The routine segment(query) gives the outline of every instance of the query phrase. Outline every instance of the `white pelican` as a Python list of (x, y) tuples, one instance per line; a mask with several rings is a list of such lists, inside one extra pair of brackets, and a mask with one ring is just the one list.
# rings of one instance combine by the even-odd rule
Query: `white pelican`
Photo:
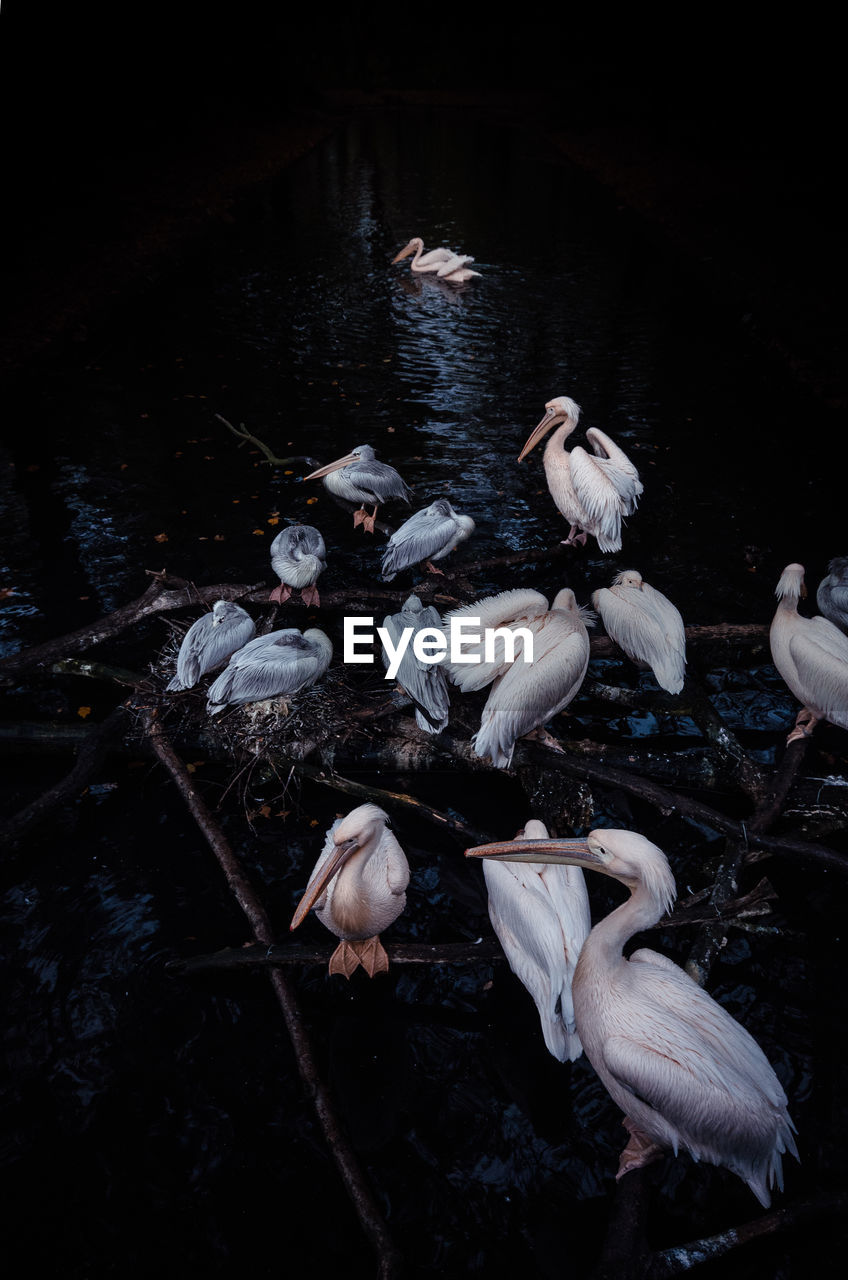
[(271, 592), (269, 599), (283, 603), (292, 595), (292, 588), (300, 588), (302, 601), (309, 606), (320, 606), (320, 599), (316, 584), (318, 577), (326, 567), (326, 551), (324, 541), (319, 531), (312, 526), (296, 524), (281, 531), (273, 540), (270, 550), (272, 567), (280, 579), (280, 585)]
[(630, 898), (595, 926), (581, 950), (572, 985), (577, 1030), (586, 1054), (614, 1101), (622, 1108), (631, 1138), (621, 1158), (617, 1177), (656, 1158), (660, 1149), (685, 1147), (695, 1159), (726, 1167), (744, 1180), (764, 1207), (770, 1204), (769, 1186), (783, 1187), (781, 1153), (797, 1154), (786, 1096), (767, 1059), (751, 1035), (681, 969), (664, 955), (642, 948), (625, 958), (621, 949), (634, 934), (652, 927), (675, 900), (675, 882), (664, 852), (641, 835), (621, 830), (594, 830), (586, 840), (558, 840), (486, 845), (467, 851), (470, 856), (575, 865), (615, 877), (630, 890)]
[(475, 260), (472, 256), (456, 253), (443, 247), (424, 253), (423, 239), (415, 236), (392, 260), (393, 264), (405, 259), (411, 254), (415, 255), (410, 265), (412, 271), (416, 273), (431, 273), (451, 283), (462, 283), (480, 274), (467, 266)]
[(818, 721), (825, 719), (848, 730), (848, 638), (831, 621), (819, 616), (805, 618), (797, 613), (797, 600), (805, 594), (804, 567), (796, 563), (786, 566), (775, 589), (779, 602), (770, 630), (769, 639), (774, 665), (794, 695), (804, 705), (786, 742), (810, 735)]
[[(353, 517), (354, 528), (362, 524), (365, 531), (373, 533), (378, 507), (391, 499), (398, 499), (409, 505), (411, 491), (395, 468), (377, 460), (374, 448), (369, 445), (358, 445), (341, 458), (314, 471), (303, 479), (308, 480), (322, 478), (327, 489), (336, 496), (362, 504)], [(374, 507), (373, 514), (369, 516), (365, 509), (365, 502)]]
[(592, 595), (593, 606), (600, 615), (608, 634), (633, 662), (649, 666), (661, 688), (676, 695), (683, 689), (686, 663), (684, 624), (679, 611), (664, 595), (647, 584), (636, 570), (627, 570), (615, 576), (611, 587), (597, 590)]
[(324, 633), (317, 629), (309, 629), (302, 633), (296, 629), (281, 629), (256, 638), (232, 656), (226, 668), (209, 688), (207, 710), (212, 716), (222, 712), (228, 706), (255, 702), (283, 695), (292, 695), (316, 682), (326, 671), (332, 656), (332, 643)]
[(817, 592), (816, 599), (821, 614), (844, 632), (848, 633), (848, 557), (838, 557), (831, 560), (828, 566), (828, 575), (820, 582)]
[[(578, 867), (527, 862), (521, 863), (486, 859), (482, 865), (488, 893), (488, 914), (511, 968), (533, 998), (539, 1012), (545, 1044), (552, 1055), (562, 1062), (576, 1060), (583, 1050), (575, 1026), (572, 985), (577, 958), (591, 928), (590, 910), (583, 872)], [(548, 840), (548, 831), (542, 822), (531, 818), (515, 840)]]
[(391, 536), (382, 560), (382, 576), (384, 581), (392, 581), (398, 572), (424, 562), (432, 572), (441, 573), (430, 562), (446, 557), (460, 543), (470, 537), (476, 526), (471, 517), (457, 513), (446, 499), (440, 498), (408, 518)]
[[(507, 591), (452, 611), (445, 618), (446, 628), (456, 619), (478, 619), (482, 634), (489, 629), (528, 629), (533, 634), (533, 662), (524, 662), (524, 638), (516, 637), (515, 660), (509, 662), (504, 637), (495, 637), (494, 660), (461, 665), (446, 659), (444, 664), (451, 680), (466, 692), (494, 684), (481, 716), (481, 726), (473, 740), (476, 755), (490, 758), (496, 767), (509, 767), (517, 739), (543, 725), (572, 701), (582, 684), (588, 666), (590, 647), (586, 624), (593, 625), (592, 612), (578, 606), (573, 591), (567, 587), (558, 593), (549, 609), (546, 597), (532, 590)], [(463, 651), (470, 656), (484, 654), (483, 641), (478, 645), (463, 644)]]
[(562, 545), (585, 544), (589, 534), (595, 537), (602, 552), (620, 551), (622, 541), (622, 517), (633, 513), (643, 489), (636, 467), (609, 437), (597, 428), (587, 429), (586, 436), (594, 451), (592, 455), (578, 445), (566, 452), (564, 442), (576, 428), (581, 409), (570, 397), (559, 396), (546, 403), (544, 416), (529, 437), (517, 459), (521, 462), (553, 426), (558, 427), (544, 449), (544, 465), (548, 486), (557, 508), (570, 523), (570, 533)]
[(198, 619), (185, 634), (178, 654), (176, 674), (167, 686), (167, 691), (178, 691), (193, 687), (205, 673), (221, 665), (237, 650), (250, 641), (255, 634), (255, 625), (249, 614), (239, 605), (220, 599), (213, 604), (212, 611)]
[(396, 920), (404, 909), (410, 872), (405, 854), (389, 828), (387, 814), (374, 804), (364, 804), (336, 821), (327, 833), (325, 845), (310, 877), (306, 891), (291, 921), (290, 930), (296, 929), (313, 907), (323, 925), (341, 940), (329, 963), (329, 973), (340, 973), (349, 978), (360, 964), (371, 977), (388, 969), (388, 958), (378, 935)]
[[(396, 650), (405, 628), (412, 628), (412, 634), (401, 659), (396, 678), (416, 706), (415, 718), (419, 727), (430, 733), (439, 733), (447, 726), (449, 715), (449, 696), (446, 676), (441, 663), (422, 663), (413, 652), (414, 635), (425, 629), (436, 629), (442, 633), (441, 617), (433, 606), (424, 607), (418, 596), (413, 593), (407, 599), (399, 612), (384, 618), (383, 627), (388, 631)], [(384, 663), (389, 664), (384, 653)]]

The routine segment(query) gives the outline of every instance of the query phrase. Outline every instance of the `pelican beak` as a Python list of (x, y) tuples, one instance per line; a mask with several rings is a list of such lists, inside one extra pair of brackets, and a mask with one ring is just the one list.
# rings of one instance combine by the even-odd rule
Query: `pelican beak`
[(320, 478), (334, 471), (349, 465), (358, 460), (359, 455), (355, 453), (350, 453), (325, 466), (318, 469), (305, 477), (304, 480), (308, 480)]
[(564, 420), (566, 415), (559, 411), (552, 409), (546, 409), (545, 415), (532, 432), (524, 446), (518, 458), (518, 462), (521, 462), (553, 426)]
[(409, 256), (413, 251), (413, 245), (410, 243), (395, 256), (392, 260), (392, 264), (399, 262)]
[(532, 862), (573, 865), (601, 871), (606, 865), (601, 856), (594, 851), (585, 839), (527, 839), (515, 841), (486, 844), (466, 850), (465, 856), (471, 858), (488, 858), (499, 861)]
[(290, 932), (300, 925), (333, 878), (341, 869), (350, 857), (359, 847), (358, 839), (349, 839), (336, 846), (323, 871), (313, 884), (308, 887), (297, 908), (290, 924)]

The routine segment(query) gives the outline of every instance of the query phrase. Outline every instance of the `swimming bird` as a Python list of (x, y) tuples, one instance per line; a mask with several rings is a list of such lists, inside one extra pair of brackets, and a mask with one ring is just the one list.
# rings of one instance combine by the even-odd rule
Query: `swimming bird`
[(467, 856), (572, 865), (600, 872), (619, 880), (630, 890), (630, 898), (593, 928), (579, 955), (572, 986), (576, 1025), (585, 1052), (611, 1097), (625, 1113), (624, 1125), (632, 1135), (620, 1161), (617, 1177), (658, 1157), (659, 1149), (687, 1149), (694, 1159), (726, 1167), (745, 1181), (764, 1208), (770, 1205), (769, 1186), (783, 1187), (781, 1154), (797, 1154), (786, 1096), (767, 1058), (749, 1032), (667, 956), (642, 948), (625, 958), (622, 949), (632, 935), (652, 927), (671, 906), (677, 889), (665, 854), (645, 837), (627, 830), (593, 830), (586, 840), (556, 840), (484, 845), (467, 851)]
[[(395, 468), (376, 459), (376, 452), (371, 445), (359, 445), (342, 457), (310, 473), (304, 480), (323, 478), (325, 486), (335, 496), (362, 504), (353, 517), (354, 529), (361, 524), (365, 531), (373, 533), (378, 507), (393, 498), (410, 504), (411, 491)], [(365, 502), (374, 507), (373, 514), (369, 516), (365, 509)]]
[(564, 443), (577, 426), (581, 409), (571, 398), (562, 395), (546, 403), (544, 416), (529, 437), (517, 460), (522, 461), (552, 427), (557, 428), (544, 449), (544, 466), (548, 486), (557, 508), (570, 523), (570, 533), (562, 545), (586, 544), (588, 534), (594, 536), (602, 553), (619, 551), (622, 544), (622, 518), (634, 512), (643, 487), (636, 468), (620, 448), (603, 432), (596, 428), (587, 429), (586, 437), (594, 452), (590, 454), (579, 445), (565, 451)]
[(628, 570), (616, 575), (610, 588), (601, 588), (592, 594), (592, 605), (600, 615), (608, 634), (633, 662), (649, 666), (661, 688), (678, 695), (684, 685), (686, 661), (684, 624), (679, 611), (664, 595), (647, 584), (636, 570)]
[[(590, 910), (583, 872), (579, 867), (528, 862), (522, 863), (486, 859), (482, 865), (488, 893), (488, 914), (511, 968), (534, 1000), (539, 1013), (545, 1044), (552, 1055), (562, 1062), (576, 1060), (582, 1051), (574, 1017), (572, 982), (579, 953), (591, 929)], [(515, 840), (548, 840), (548, 831), (542, 822), (531, 818)]]
[(423, 562), (431, 572), (442, 573), (431, 562), (445, 557), (460, 543), (470, 537), (476, 526), (471, 517), (457, 513), (446, 499), (438, 498), (427, 507), (416, 512), (405, 521), (391, 536), (382, 560), (382, 576), (384, 581), (392, 581), (399, 572)]
[(360, 964), (371, 977), (388, 969), (388, 958), (378, 935), (396, 920), (405, 908), (410, 873), (405, 853), (390, 829), (386, 812), (369, 802), (353, 810), (345, 818), (336, 820), (328, 832), (324, 847), (310, 877), (306, 891), (291, 921), (290, 929), (295, 930), (313, 907), (324, 926), (341, 940), (329, 963), (329, 973), (340, 973), (349, 978)]
[(317, 629), (308, 629), (301, 634), (300, 630), (287, 628), (258, 637), (231, 656), (227, 667), (209, 688), (207, 710), (212, 715), (219, 714), (229, 706), (250, 703), (285, 695), (293, 695), (316, 682), (326, 671), (332, 656), (332, 643), (324, 633)]
[(848, 637), (832, 622), (820, 616), (806, 618), (798, 614), (797, 601), (806, 594), (803, 566), (794, 562), (784, 569), (775, 591), (779, 601), (770, 629), (769, 640), (774, 665), (794, 695), (804, 705), (786, 742), (810, 735), (818, 722), (823, 719), (848, 730)]
[[(419, 727), (432, 734), (439, 733), (447, 726), (450, 706), (447, 679), (440, 662), (421, 662), (415, 655), (413, 647), (415, 636), (420, 632), (431, 628), (442, 634), (442, 621), (436, 609), (431, 605), (425, 607), (414, 592), (407, 599), (399, 612), (384, 618), (383, 627), (389, 634), (396, 651), (405, 629), (411, 631), (395, 678), (415, 704), (415, 718)], [(384, 652), (384, 664), (388, 667), (388, 659)]]
[(319, 607), (320, 599), (316, 584), (318, 577), (326, 567), (326, 551), (324, 541), (318, 530), (311, 526), (296, 524), (283, 529), (274, 539), (270, 549), (272, 567), (280, 579), (280, 585), (271, 592), (270, 599), (282, 603), (289, 599), (293, 588), (299, 588), (304, 605)]
[[(509, 767), (517, 738), (539, 728), (569, 704), (579, 690), (587, 670), (590, 648), (586, 627), (595, 621), (591, 611), (580, 608), (570, 587), (559, 591), (549, 609), (546, 597), (534, 590), (513, 590), (482, 599), (445, 615), (447, 629), (478, 618), (479, 642), (462, 642), (463, 652), (476, 661), (464, 664), (447, 657), (444, 663), (449, 678), (465, 692), (493, 685), (482, 714), (480, 728), (472, 740), (477, 756), (490, 758), (496, 767)], [(486, 631), (489, 635), (489, 654), (486, 653)], [(532, 662), (526, 660), (532, 642)]]
[(219, 599), (214, 603), (211, 611), (195, 621), (184, 636), (178, 655), (176, 674), (167, 686), (167, 691), (178, 691), (193, 687), (205, 673), (223, 664), (233, 653), (251, 640), (255, 634), (255, 624), (249, 614), (235, 603)]
[(416, 273), (431, 273), (451, 283), (462, 283), (481, 274), (469, 268), (468, 264), (475, 260), (472, 256), (457, 253), (445, 248), (440, 248), (424, 253), (423, 239), (415, 236), (392, 260), (393, 265), (414, 253), (414, 257), (410, 265), (412, 271)]
[(820, 582), (817, 592), (816, 599), (821, 614), (848, 635), (848, 557), (838, 557), (831, 560), (828, 566), (828, 575)]

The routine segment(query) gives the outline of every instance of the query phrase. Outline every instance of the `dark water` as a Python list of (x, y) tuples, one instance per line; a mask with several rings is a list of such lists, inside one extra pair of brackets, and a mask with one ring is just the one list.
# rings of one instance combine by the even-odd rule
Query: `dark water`
[[(540, 452), (514, 463), (547, 398), (567, 393), (635, 459), (646, 490), (619, 557), (582, 549), (567, 563), (475, 576), (475, 588), (573, 586), (580, 600), (632, 565), (675, 600), (688, 622), (767, 622), (782, 566), (800, 559), (814, 587), (831, 556), (845, 551), (835, 424), (746, 342), (741, 317), (719, 307), (643, 230), (526, 132), (434, 114), (352, 124), (235, 212), (234, 224), (193, 249), (167, 280), (78, 347), (42, 360), (12, 387), (2, 550), (11, 589), (0, 614), (4, 652), (66, 631), (142, 593), (145, 568), (165, 567), (199, 582), (272, 580), (267, 549), (282, 520), (318, 523), (331, 551), (322, 589), (376, 577), (381, 541), (357, 536), (320, 487), (266, 467), (212, 416), (244, 423), (281, 455), (306, 453), (325, 461), (367, 441), (401, 470), (422, 505), (441, 493), (478, 522), (465, 558), (555, 541), (563, 527), (545, 488)], [(71, 1277), (148, 1274), (151, 1267), (229, 1274), (372, 1274), (374, 1268), (301, 1091), (279, 1015), (263, 975), (183, 983), (164, 971), (168, 958), (242, 943), (247, 932), (200, 837), (160, 771), (141, 760), (110, 763), (84, 797), (48, 826), (4, 881), (9, 997), (5, 1199), (30, 1260)], [(306, 969), (297, 982), (323, 1065), (411, 1274), (586, 1275), (606, 1231), (622, 1134), (618, 1115), (585, 1060), (563, 1068), (545, 1052), (530, 997), (503, 967), (394, 969), (386, 980), (343, 982)], [(841, 1178), (841, 884), (771, 862), (761, 865), (781, 894), (774, 931), (733, 933), (710, 988), (762, 1043), (789, 1095), (804, 1164), (786, 1168), (788, 1201)], [(264, 895), (281, 936), (340, 798), (257, 771), (229, 790), (227, 772), (198, 761), (196, 776)], [(390, 936), (451, 942), (489, 934), (481, 876), (454, 842), (400, 814), (395, 824), (414, 870), (408, 908)], [(663, 1165), (652, 1231), (661, 1246), (756, 1217), (757, 1203), (733, 1175), (680, 1160)], [(795, 705), (769, 663), (744, 671), (702, 670), (730, 724), (763, 760), (773, 760)], [(670, 853), (681, 892), (702, 887), (722, 846), (713, 835), (612, 792), (595, 795), (595, 822), (641, 828)], [(507, 837), (528, 817), (516, 782), (442, 775), (414, 780), (416, 795)], [(115, 702), (110, 688), (69, 679), (35, 682), (7, 694), (7, 715), (77, 722), (80, 706), (97, 719)], [(481, 278), (458, 292), (386, 264), (413, 234), (474, 253)], [(697, 741), (697, 730), (577, 703), (573, 730), (617, 741)], [(828, 1271), (832, 1239), (810, 1231), (759, 1249), (739, 1274), (769, 1276)], [(101, 656), (142, 668), (169, 636), (161, 619), (105, 647)], [(17, 810), (67, 765), (7, 764), (8, 811)], [(806, 766), (824, 775), (840, 770), (845, 736), (825, 726)], [(675, 930), (652, 944), (683, 960), (692, 931)], [(637, 684), (634, 671), (610, 662), (592, 672)], [(589, 886), (598, 915), (616, 896)], [(410, 780), (383, 776), (377, 784), (401, 790)]]

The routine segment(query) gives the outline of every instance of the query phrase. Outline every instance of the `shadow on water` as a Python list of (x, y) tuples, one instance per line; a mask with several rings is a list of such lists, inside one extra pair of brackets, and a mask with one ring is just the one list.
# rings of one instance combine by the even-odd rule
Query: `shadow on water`
[[(523, 569), (513, 580), (553, 594), (566, 579), (582, 602), (618, 570), (635, 565), (678, 604), (687, 622), (766, 622), (782, 565), (801, 559), (813, 581), (845, 547), (836, 470), (820, 442), (835, 438), (833, 423), (742, 342), (737, 319), (707, 301), (676, 262), (530, 132), (433, 114), (369, 118), (345, 128), (238, 209), (233, 225), (197, 246), (171, 277), (79, 348), (45, 358), (18, 379), (3, 481), (8, 497), (1, 544), (11, 590), (1, 613), (4, 652), (67, 631), (141, 593), (145, 568), (166, 568), (197, 581), (272, 582), (267, 547), (284, 521), (318, 523), (331, 553), (322, 589), (376, 577), (381, 542), (356, 534), (319, 485), (269, 467), (225, 432), (213, 415), (244, 423), (280, 455), (307, 453), (324, 461), (369, 442), (414, 486), (416, 507), (441, 494), (478, 523), (466, 558), (552, 543), (562, 525), (545, 488), (539, 450), (517, 467), (518, 451), (551, 395), (568, 394), (638, 462), (646, 490), (619, 557), (587, 549), (553, 568)], [(226, 1275), (304, 1269), (370, 1276), (373, 1268), (298, 1083), (288, 1045), (263, 975), (183, 985), (164, 971), (167, 958), (239, 943), (246, 932), (197, 834), (161, 776), (143, 761), (118, 762), (49, 830), (28, 874), (6, 874), (8, 1048), (7, 1201), (29, 1257), (74, 1276), (144, 1273), (168, 1260)], [(311, 968), (298, 981), (320, 1056), (412, 1274), (585, 1275), (602, 1240), (622, 1132), (617, 1113), (585, 1060), (563, 1068), (545, 1053), (530, 1000), (503, 966), (393, 971), (385, 981), (342, 984)], [(762, 1042), (790, 1096), (804, 1163), (786, 1170), (789, 1195), (809, 1193), (835, 1175), (844, 1114), (838, 1098), (838, 914), (823, 879), (768, 864), (784, 912), (782, 932), (732, 935), (711, 988)], [(286, 794), (257, 778), (222, 802), (228, 831), (283, 931), (338, 801), (310, 784)], [(461, 861), (456, 845), (402, 818), (396, 823), (414, 870), (408, 910), (393, 929), (394, 940), (469, 941), (489, 932), (482, 876)], [(669, 1160), (661, 1169), (657, 1231), (665, 1243), (756, 1216), (750, 1193), (729, 1173)], [(795, 706), (771, 666), (704, 673), (732, 725), (761, 758), (770, 760)], [(600, 819), (643, 828), (672, 853), (680, 889), (701, 887), (720, 847), (710, 834), (610, 793)], [(517, 783), (504, 781), (493, 810), (491, 778), (422, 779), (420, 795), (507, 836), (527, 817)], [(414, 234), (473, 253), (482, 278), (456, 290), (388, 263)], [(627, 741), (698, 738), (694, 726), (597, 712), (576, 702), (574, 730)], [(73, 721), (95, 695), (70, 680), (11, 698), (12, 712)], [(823, 1243), (761, 1253), (757, 1275), (798, 1275), (804, 1258), (826, 1274)], [(108, 650), (142, 669), (168, 634), (156, 621)], [(8, 771), (13, 810), (44, 784), (25, 761)], [(229, 779), (199, 760), (196, 773), (214, 803)], [(688, 943), (677, 929), (653, 944), (682, 960)], [(596, 915), (610, 907), (616, 891), (591, 885)], [(615, 662), (602, 678), (651, 682)], [(403, 790), (404, 779), (381, 776), (378, 785)], [(480, 592), (509, 584), (480, 576)], [(272, 817), (245, 821), (268, 801)]]

